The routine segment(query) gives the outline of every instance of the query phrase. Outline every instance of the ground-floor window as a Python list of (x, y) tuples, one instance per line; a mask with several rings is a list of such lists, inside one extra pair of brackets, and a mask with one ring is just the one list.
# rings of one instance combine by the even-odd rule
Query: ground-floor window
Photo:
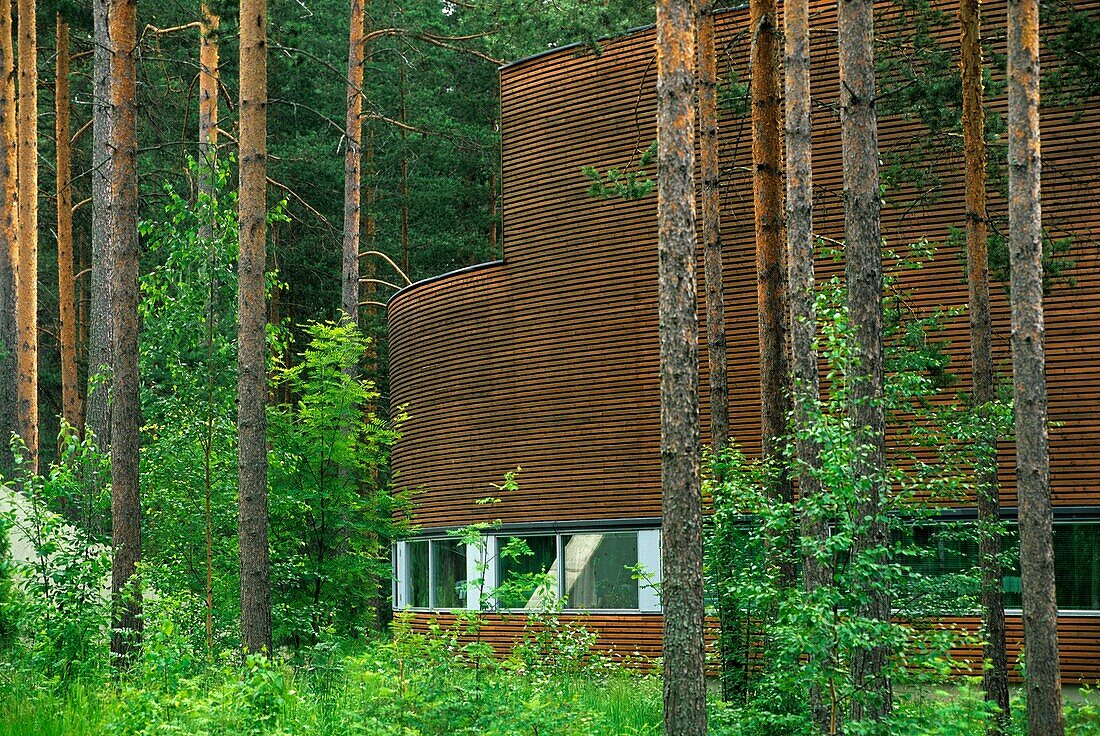
[[(1063, 612), (1100, 611), (1100, 520), (1088, 521), (1055, 520), (1053, 527), (1053, 543), (1057, 605)], [(978, 580), (972, 573), (978, 565), (978, 545), (971, 522), (956, 521), (951, 523), (918, 525), (909, 529), (905, 541), (912, 543), (913, 554), (904, 555), (900, 561), (919, 575), (943, 581), (953, 577), (961, 580), (959, 593), (966, 593), (975, 601), (978, 593)], [(1005, 607), (1011, 611), (1022, 607), (1022, 589), (1018, 554), (1019, 546), (1018, 527), (1014, 522), (1007, 524), (1002, 546), (1007, 562), (1003, 578)], [(968, 580), (970, 590), (965, 589)]]
[[(611, 611), (659, 611), (660, 537), (658, 529), (587, 529), (580, 527), (565, 532), (515, 531), (486, 536), (478, 544), (468, 544), (451, 535), (398, 542), (394, 555), (396, 578), (393, 592), (395, 608), (433, 609), (536, 610), (561, 606), (564, 610)], [(965, 600), (976, 601), (978, 552), (971, 522), (914, 524), (905, 534), (911, 552), (898, 560), (919, 576), (911, 581), (916, 593), (921, 579), (929, 581), (929, 590), (948, 600), (945, 610)], [(1056, 520), (1053, 529), (1057, 604), (1062, 612), (1100, 611), (1100, 520)], [(1004, 574), (1005, 607), (1011, 610), (1022, 607), (1017, 527), (1010, 522), (1003, 546), (1009, 561)]]
[(566, 610), (658, 611), (660, 607), (657, 591), (660, 574), (660, 538), (658, 529), (629, 529), (597, 530), (580, 528), (564, 532), (515, 532), (485, 536), (477, 544), (468, 544), (454, 537), (423, 538), (398, 542), (394, 554), (395, 567), (394, 602), (395, 608), (446, 609), (537, 610), (560, 607)]

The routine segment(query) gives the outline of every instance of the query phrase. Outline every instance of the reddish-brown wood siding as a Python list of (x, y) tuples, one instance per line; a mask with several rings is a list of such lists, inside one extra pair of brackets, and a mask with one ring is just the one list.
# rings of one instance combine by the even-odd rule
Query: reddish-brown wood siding
[[(423, 527), (454, 527), (489, 518), (514, 523), (659, 517), (660, 485), (655, 195), (636, 201), (590, 199), (581, 167), (612, 168), (633, 164), (655, 138), (653, 33), (645, 31), (601, 42), (602, 54), (572, 47), (507, 66), (501, 71), (504, 261), (411, 287), (392, 299), (389, 310), (392, 397), (410, 416), (393, 457), (398, 485), (417, 489), (414, 521)], [(1051, 484), (1055, 506), (1100, 505), (1100, 201), (1100, 103), (1076, 109), (1046, 109), (1043, 118), (1043, 223), (1055, 238), (1072, 234), (1073, 287), (1058, 286), (1045, 302), (1051, 430)], [(752, 455), (759, 450), (758, 356), (749, 121), (725, 113), (720, 125), (726, 312), (729, 345), (731, 438)], [(815, 232), (835, 239), (843, 234), (839, 122), (831, 106), (838, 99), (835, 35), (821, 30), (813, 38)], [(893, 189), (883, 210), (883, 236), (898, 251), (921, 239), (943, 243), (952, 227), (965, 226), (962, 152), (925, 162), (941, 181), (932, 191)], [(957, 248), (945, 247), (906, 280), (917, 289), (909, 302), (916, 310), (966, 304), (965, 269)], [(1064, 678), (1100, 677), (1100, 618), (1061, 618)], [(720, 80), (733, 68), (747, 80), (746, 10), (734, 10), (717, 16)], [(1010, 375), (1008, 306), (1002, 283), (993, 284), (994, 361), (1001, 379)], [(631, 650), (658, 646), (658, 616), (611, 616)], [(879, 124), (883, 157), (909, 149), (922, 129), (913, 121), (887, 117)], [(943, 336), (952, 341), (953, 368), (965, 392), (969, 378), (966, 315), (952, 320)], [(493, 506), (476, 504), (508, 470), (521, 466), (520, 489)], [(1016, 506), (1011, 446), (1001, 443), (1002, 504)], [(835, 28), (835, 6), (821, 2), (812, 17), (815, 29)], [(1003, 28), (1005, 5), (997, 0), (985, 5), (986, 28)], [(988, 207), (993, 218), (1004, 217), (1004, 198), (992, 191)], [(818, 279), (826, 279), (843, 267), (825, 260), (817, 264)], [(708, 427), (706, 361), (701, 378), (703, 426)], [(1009, 620), (1010, 647), (1019, 645), (1019, 618)], [(1099, 8), (1100, 0), (1083, 0), (1077, 9)], [(606, 616), (588, 618), (599, 629)], [(990, 106), (1003, 112), (1003, 99)]]
[[(417, 500), (417, 521), (424, 526), (454, 526), (489, 517), (513, 521), (634, 517), (659, 515), (655, 196), (632, 202), (589, 199), (582, 166), (623, 167), (654, 139), (653, 32), (645, 31), (603, 42), (601, 56), (567, 48), (502, 69), (504, 263), (411, 288), (390, 302), (392, 396), (411, 413), (394, 460), (401, 484), (425, 489)], [(1057, 288), (1046, 303), (1051, 420), (1052, 486), (1056, 505), (1100, 504), (1100, 329), (1100, 207), (1094, 194), (1100, 174), (1100, 104), (1083, 109), (1046, 111), (1044, 126), (1044, 224), (1055, 234), (1073, 234), (1074, 287)], [(728, 117), (722, 120), (722, 177), (732, 437), (751, 453), (758, 451), (759, 418), (749, 123)], [(824, 106), (836, 99), (836, 53), (829, 33), (814, 34), (814, 95), (819, 111), (814, 120), (815, 226), (820, 235), (842, 235), (839, 120)], [(908, 206), (919, 195), (903, 189), (889, 194), (901, 203), (883, 209), (883, 233), (898, 250), (923, 237), (941, 243), (964, 219), (961, 155), (928, 163), (943, 180), (923, 207)], [(965, 304), (965, 281), (958, 251), (945, 247), (911, 279), (919, 288), (910, 302), (917, 309)], [(745, 79), (744, 11), (719, 14), (720, 75), (735, 67)], [(993, 292), (995, 359), (1002, 376), (1008, 373), (1008, 306), (999, 284)], [(889, 117), (880, 122), (882, 150), (889, 153), (910, 145), (920, 129), (916, 123)], [(968, 341), (966, 317), (959, 317), (948, 328), (961, 391), (966, 389)], [(472, 502), (492, 492), (490, 484), (520, 465), (520, 490), (492, 509)], [(1015, 506), (1011, 449), (1006, 442), (1000, 464), (1004, 505)], [(990, 29), (1003, 22), (1003, 3), (986, 8)], [(822, 5), (815, 27), (830, 28), (834, 8)], [(994, 216), (1003, 214), (1003, 199), (993, 193), (990, 204)], [(818, 278), (827, 278), (839, 265), (822, 261)]]
[[(597, 635), (593, 649), (625, 664), (646, 669), (661, 652), (661, 614), (593, 614), (582, 615), (563, 614), (557, 618), (562, 625), (578, 625)], [(1100, 639), (1100, 618), (1061, 616), (1058, 622), (1062, 679), (1065, 684), (1088, 684), (1100, 679), (1100, 661), (1097, 650)], [(494, 614), (485, 616), (480, 635), (480, 641), (489, 644), (499, 653), (507, 652), (527, 635), (536, 632), (541, 624), (522, 615), (514, 614), (505, 616)], [(1022, 619), (1017, 615), (1007, 617), (1007, 642), (1011, 681), (1020, 683), (1020, 660), (1023, 643)], [(434, 622), (444, 629), (460, 631), (452, 613), (408, 613), (411, 630), (426, 635)], [(961, 635), (975, 635), (981, 622), (975, 617), (953, 617), (941, 620), (934, 625), (959, 629)], [(955, 647), (951, 654), (961, 662), (971, 664), (974, 673), (980, 671), (981, 647), (968, 645)], [(707, 621), (708, 658), (712, 658), (717, 620), (712, 618)], [(474, 635), (463, 633), (458, 636), (462, 642), (473, 641)]]

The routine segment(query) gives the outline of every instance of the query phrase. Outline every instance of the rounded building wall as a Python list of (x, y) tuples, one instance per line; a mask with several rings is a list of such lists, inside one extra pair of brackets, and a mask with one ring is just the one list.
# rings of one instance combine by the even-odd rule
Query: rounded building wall
[[(607, 522), (643, 530), (660, 517), (660, 477), (655, 194), (633, 201), (591, 198), (582, 170), (633, 167), (655, 138), (654, 32), (644, 30), (601, 42), (599, 53), (584, 47), (561, 48), (501, 69), (504, 261), (423, 282), (398, 293), (389, 303), (391, 399), (410, 413), (393, 458), (398, 486), (415, 490), (413, 520), (426, 534), (497, 518), (517, 533), (539, 527), (557, 534), (595, 530)], [(1043, 222), (1053, 238), (1071, 237), (1069, 285), (1056, 286), (1046, 301), (1052, 495), (1058, 519), (1100, 525), (1100, 330), (1100, 205), (1093, 194), (1100, 180), (1100, 104), (1043, 110)], [(720, 121), (722, 213), (732, 435), (750, 456), (759, 449), (759, 390), (750, 122), (727, 107)], [(919, 163), (931, 178), (918, 185), (899, 184), (888, 189), (881, 229), (889, 247), (899, 251), (923, 239), (940, 245), (934, 257), (903, 276), (902, 286), (914, 289), (908, 305), (918, 312), (967, 303), (963, 255), (949, 242), (952, 229), (965, 226), (961, 152), (942, 152)], [(813, 34), (815, 232), (825, 238), (843, 238), (843, 203), (835, 35)], [(719, 76), (747, 80), (747, 10), (734, 10), (718, 15)], [(883, 116), (879, 123), (881, 156), (887, 165), (918, 149), (928, 133), (914, 120)], [(1008, 303), (1003, 287), (994, 283), (992, 294), (995, 364), (1002, 377), (1010, 372)], [(945, 331), (960, 392), (969, 388), (968, 325), (964, 313), (950, 320)], [(1016, 504), (1012, 447), (1004, 442), (1000, 459), (1002, 502), (1010, 511)], [(1100, 676), (1100, 650), (1075, 649), (1082, 668)], [(705, 440), (708, 425), (706, 351), (702, 349), (700, 385)], [(1095, 616), (1066, 626), (1095, 641), (1100, 622)], [(835, 27), (835, 7), (823, 3), (813, 22), (821, 28)], [(518, 489), (501, 495), (493, 486), (519, 466)], [(984, 9), (990, 26), (1004, 23), (1004, 3), (996, 2)], [(992, 192), (989, 213), (998, 224), (1005, 214), (1004, 198)], [(817, 263), (819, 280), (843, 269), (829, 258)], [(477, 504), (487, 496), (500, 496), (500, 504)]]

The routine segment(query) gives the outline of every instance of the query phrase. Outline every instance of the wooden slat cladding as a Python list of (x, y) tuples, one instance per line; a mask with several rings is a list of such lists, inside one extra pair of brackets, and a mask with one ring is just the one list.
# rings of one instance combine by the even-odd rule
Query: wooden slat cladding
[[(393, 458), (399, 485), (417, 489), (415, 522), (425, 527), (453, 527), (495, 518), (510, 523), (655, 517), (660, 515), (660, 485), (655, 196), (632, 202), (590, 199), (582, 166), (604, 170), (632, 165), (655, 138), (653, 33), (645, 31), (602, 42), (599, 50), (567, 48), (506, 67), (501, 72), (505, 262), (416, 285), (390, 301), (391, 397), (411, 413)], [(1094, 193), (1100, 183), (1100, 104), (1093, 100), (1078, 109), (1045, 109), (1043, 117), (1043, 221), (1053, 237), (1072, 235), (1073, 287), (1058, 286), (1046, 301), (1053, 496), (1057, 506), (1100, 506), (1100, 203)], [(752, 455), (760, 448), (750, 126), (726, 109), (721, 120), (723, 231), (729, 351), (732, 437)], [(813, 15), (815, 229), (822, 236), (839, 239), (843, 234), (834, 5), (820, 3)], [(911, 185), (891, 188), (883, 215), (883, 237), (898, 252), (920, 239), (941, 243), (964, 222), (961, 153), (943, 153), (921, 163), (939, 182), (925, 192)], [(966, 304), (965, 274), (958, 249), (941, 246), (936, 256), (905, 276), (904, 285), (915, 288), (907, 303), (916, 311)], [(661, 616), (591, 614), (582, 620), (601, 635), (598, 644), (630, 657), (660, 654)], [(1058, 621), (1065, 682), (1100, 678), (1100, 618), (1066, 616)], [(736, 10), (718, 15), (719, 78), (747, 80), (747, 10)], [(925, 133), (917, 122), (886, 116), (879, 122), (884, 161), (909, 152)], [(1002, 285), (993, 285), (994, 358), (1001, 381), (1010, 377), (1008, 305)], [(958, 391), (967, 391), (969, 345), (965, 316), (950, 321), (942, 337), (950, 340)], [(522, 631), (522, 618), (488, 623), (484, 640), (507, 648)], [(507, 471), (522, 465), (520, 488), (496, 504), (478, 505)], [(994, 46), (1003, 42), (1004, 0), (984, 5), (986, 33)], [(1000, 461), (1003, 504), (1015, 506), (1011, 443), (1004, 442)], [(1015, 658), (1021, 641), (1020, 619), (1009, 617), (1009, 648)], [(826, 259), (817, 264), (819, 280), (843, 271), (840, 264)], [(993, 191), (990, 214), (1003, 224), (1005, 199)], [(708, 428), (705, 359), (701, 379), (704, 432)], [(975, 618), (944, 620), (976, 631)], [(1084, 0), (1076, 9), (1096, 11), (1100, 0)], [(414, 628), (425, 629), (429, 616), (413, 614)], [(957, 31), (952, 23), (941, 31), (952, 45)], [(977, 651), (959, 650), (958, 657), (976, 659)], [(895, 7), (881, 4), (884, 19)], [(1003, 99), (990, 107), (1003, 112)]]
[[(580, 626), (597, 635), (593, 649), (622, 663), (644, 668), (662, 653), (662, 623), (660, 614), (594, 614), (562, 614), (557, 619), (562, 626)], [(1062, 679), (1065, 684), (1091, 684), (1100, 678), (1100, 619), (1068, 616), (1061, 616), (1058, 624)], [(487, 615), (483, 618), (479, 636), (466, 633), (451, 613), (416, 613), (409, 614), (410, 629), (426, 635), (433, 624), (456, 633), (463, 644), (477, 639), (492, 646), (499, 653), (509, 652), (516, 644), (540, 629), (542, 624), (521, 614)], [(1021, 682), (1020, 661), (1023, 644), (1022, 619), (1016, 615), (1006, 618), (1010, 679), (1015, 682)], [(961, 635), (975, 637), (980, 629), (980, 620), (975, 617), (949, 617), (926, 625), (958, 629)], [(952, 650), (952, 656), (962, 663), (968, 663), (973, 674), (980, 672), (981, 647), (977, 645), (959, 645)], [(708, 659), (713, 654), (718, 621), (711, 617), (707, 622)]]
[[(660, 513), (655, 196), (632, 202), (588, 198), (582, 166), (605, 169), (630, 165), (655, 138), (653, 32), (645, 31), (602, 42), (600, 51), (564, 49), (502, 69), (504, 262), (413, 287), (394, 298), (389, 309), (392, 392), (395, 403), (407, 405), (410, 417), (394, 456), (399, 484), (417, 489), (416, 522), (427, 527), (460, 525), (493, 517), (509, 522), (644, 517)], [(1046, 304), (1053, 490), (1056, 505), (1100, 505), (1100, 269), (1100, 206), (1093, 192), (1100, 180), (1100, 104), (1075, 109), (1050, 109), (1043, 112), (1044, 222), (1055, 237), (1072, 233), (1073, 287), (1056, 287)], [(732, 436), (751, 454), (758, 450), (759, 414), (749, 124), (725, 112), (720, 126)], [(837, 239), (843, 233), (839, 125), (832, 106), (837, 97), (834, 7), (823, 3), (815, 15), (814, 52), (816, 232)], [(895, 250), (922, 239), (943, 243), (951, 227), (964, 225), (961, 154), (945, 154), (925, 164), (941, 181), (930, 193), (903, 186), (889, 191), (882, 232)], [(957, 249), (945, 247), (904, 281), (916, 289), (908, 303), (917, 310), (965, 304), (964, 274)], [(719, 74), (725, 80), (732, 69), (747, 80), (746, 10), (718, 16)], [(884, 157), (909, 149), (925, 133), (917, 122), (885, 117), (879, 124)], [(995, 358), (1002, 379), (1009, 375), (1008, 305), (999, 284), (993, 294)], [(951, 321), (942, 337), (952, 340), (953, 369), (966, 391), (968, 346), (965, 316)], [(474, 501), (495, 493), (491, 485), (520, 465), (520, 490), (489, 507)], [(1003, 442), (1001, 476), (1004, 504), (1015, 506), (1012, 448)], [(1004, 4), (986, 5), (987, 29), (1003, 28)], [(990, 204), (995, 218), (1004, 215), (1004, 199), (993, 193)], [(827, 278), (841, 266), (822, 260), (818, 278)], [(701, 377), (705, 415), (707, 380)]]

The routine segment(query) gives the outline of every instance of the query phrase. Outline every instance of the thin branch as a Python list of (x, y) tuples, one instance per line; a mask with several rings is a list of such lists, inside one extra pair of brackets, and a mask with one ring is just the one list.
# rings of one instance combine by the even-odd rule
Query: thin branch
[(308, 211), (324, 223), (328, 227), (335, 232), (339, 232), (337, 230), (328, 219), (288, 186), (268, 176), (266, 181), (270, 184), (281, 190), (300, 204)]
[(360, 283), (371, 283), (384, 285), (392, 288), (400, 290), (402, 288), (401, 286), (381, 279), (371, 278), (364, 278), (366, 277), (358, 279)]
[(72, 136), (70, 140), (70, 145), (75, 145), (79, 138), (84, 134), (91, 128), (92, 124), (92, 120), (90, 118), (86, 123), (79, 128)]
[(407, 285), (411, 285), (412, 281), (388, 255), (379, 251), (364, 251), (357, 254), (360, 258), (371, 255), (380, 257), (390, 264), (393, 269), (403, 278)]

